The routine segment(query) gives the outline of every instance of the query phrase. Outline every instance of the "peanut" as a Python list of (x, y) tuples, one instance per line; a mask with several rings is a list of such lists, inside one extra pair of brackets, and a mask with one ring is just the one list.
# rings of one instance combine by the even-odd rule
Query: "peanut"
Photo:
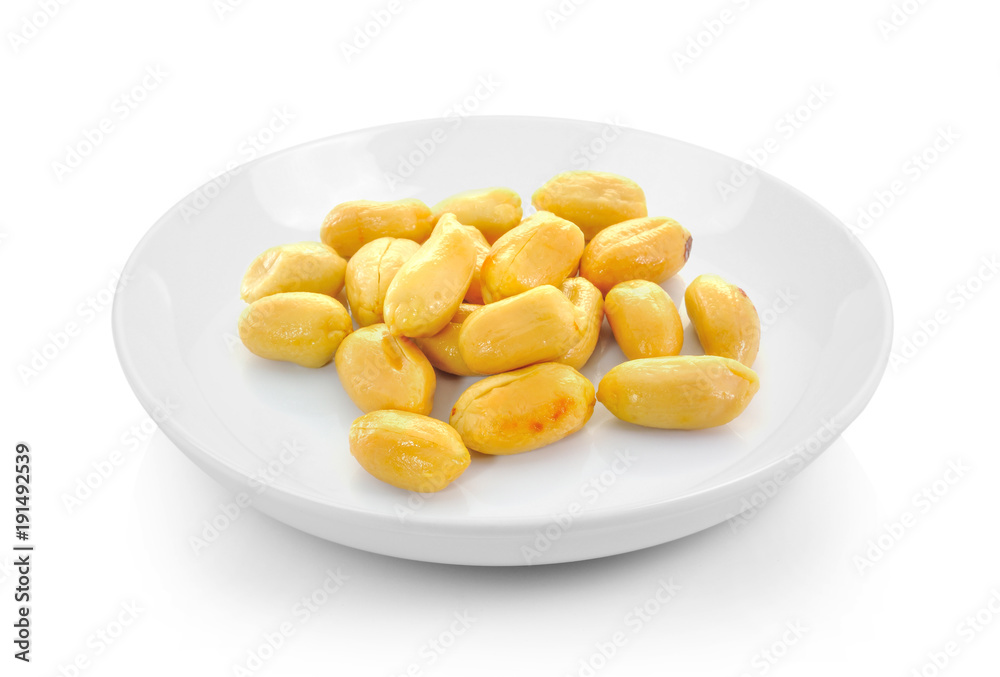
[(351, 400), (365, 413), (382, 409), (393, 409), (428, 415), (432, 411), (436, 379), (432, 365), (417, 346), (409, 338), (393, 336), (384, 324), (375, 324), (360, 329), (345, 338), (336, 353), (335, 362), (340, 381)]
[(760, 321), (755, 307), (745, 292), (740, 288), (715, 275), (700, 275), (692, 281), (685, 292), (685, 303), (687, 311), (704, 350), (707, 354), (730, 358), (752, 367), (759, 349), (760, 335)]
[(664, 217), (646, 217), (627, 221), (604, 229), (590, 241), (582, 256), (580, 268), (580, 275), (590, 280), (605, 294), (616, 284), (633, 279), (647, 280), (659, 284), (678, 272), (689, 259), (692, 242), (692, 237), (686, 229), (674, 220)]
[(608, 292), (605, 302), (605, 312), (618, 345), (629, 360), (641, 358), (678, 355), (682, 347), (684, 330), (678, 311), (670, 296), (658, 285), (645, 280), (634, 280), (618, 284)]
[(643, 426), (670, 429), (701, 429), (723, 425), (730, 422), (743, 412), (759, 388), (758, 376), (754, 371), (737, 361), (717, 356), (670, 356), (638, 359), (623, 363), (610, 370), (600, 382), (596, 398), (618, 418)]
[(583, 368), (595, 350), (599, 337), (605, 314), (603, 297), (598, 289), (583, 277), (572, 277), (565, 280), (560, 288), (574, 306), (576, 311), (576, 322), (579, 329), (579, 335), (576, 343), (556, 361), (570, 366), (578, 370)]
[(439, 332), (456, 313), (471, 284), (476, 262), (476, 248), (474, 239), (453, 215), (445, 214), (425, 244), (402, 265), (387, 289), (383, 309), (385, 322), (394, 334), (412, 337), (429, 337)]
[(345, 281), (348, 300), (354, 320), (361, 326), (383, 322), (383, 310), (385, 295), (390, 283), (403, 264), (419, 249), (420, 245), (412, 240), (386, 237), (377, 239), (361, 247), (347, 263)]
[(548, 212), (537, 212), (499, 238), (494, 244), (482, 265), (481, 277), (483, 298), (486, 303), (491, 303), (545, 284), (558, 286), (577, 269), (584, 249), (584, 235), (577, 226)]
[(301, 242), (271, 247), (255, 258), (246, 271), (241, 284), (241, 299), (249, 303), (276, 293), (301, 291), (320, 293), (335, 297), (343, 286), (347, 262), (331, 247), (318, 242)]
[(467, 366), (479, 374), (494, 374), (541, 362), (551, 361), (563, 356), (575, 343), (580, 331), (576, 324), (576, 312), (572, 303), (556, 287), (545, 285), (498, 302), (481, 307), (470, 315), (462, 325), (459, 337), (459, 350)]
[(451, 374), (462, 376), (476, 375), (465, 363), (459, 350), (458, 342), (462, 323), (471, 313), (481, 306), (463, 303), (456, 314), (442, 330), (432, 337), (413, 339), (434, 367)]
[(576, 224), (583, 232), (588, 241), (594, 237), (604, 228), (631, 219), (648, 216), (644, 191), (632, 180), (615, 174), (592, 171), (568, 171), (555, 176), (533, 194), (532, 203), (536, 209), (551, 212)]
[(365, 244), (382, 237), (406, 238), (422, 244), (429, 236), (433, 226), (430, 208), (418, 199), (405, 199), (391, 202), (360, 200), (341, 203), (332, 209), (325, 218), (321, 228), (321, 238), (324, 243), (332, 247), (341, 255), (349, 259)]
[(375, 478), (401, 489), (426, 493), (440, 491), (465, 471), (470, 462), (470, 455), (457, 432), (451, 426), (430, 417), (405, 411), (382, 410), (368, 413), (353, 422), (349, 435), (349, 446), (351, 453), (365, 470)]
[(243, 344), (254, 354), (267, 359), (292, 362), (306, 367), (317, 368), (329, 363), (343, 340), (352, 330), (351, 318), (340, 302), (327, 295), (310, 292), (286, 292), (266, 296), (255, 301), (245, 308), (238, 321), (238, 333)]
[(485, 454), (501, 455), (516, 454), (536, 449), (559, 440), (581, 429), (591, 417), (595, 404), (594, 388), (591, 382), (571, 367), (562, 364), (544, 363), (485, 378), (475, 383), (462, 394), (452, 409), (450, 423), (458, 431), (467, 447)]
[(494, 243), (499, 237), (519, 223), (522, 217), (522, 206), (521, 199), (517, 193), (507, 188), (488, 188), (459, 193), (443, 200), (433, 207), (432, 221), (436, 222), (444, 213), (453, 213), (460, 223), (475, 227), (482, 232), (489, 244)]

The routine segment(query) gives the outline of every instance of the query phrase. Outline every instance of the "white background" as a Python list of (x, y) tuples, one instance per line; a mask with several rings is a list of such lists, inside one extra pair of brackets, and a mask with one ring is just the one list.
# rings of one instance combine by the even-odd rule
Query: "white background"
[[(343, 48), (388, 1), (345, 3), (187, 0), (160, 4), (106, 0), (60, 3), (7, 0), (3, 6), (0, 249), (4, 312), (4, 390), (0, 578), (3, 675), (233, 674), (285, 622), (293, 631), (253, 674), (342, 675), (423, 675), (588, 674), (581, 660), (601, 667), (595, 674), (982, 675), (1000, 662), (1000, 545), (998, 541), (1000, 462), (996, 447), (997, 282), (983, 262), (1000, 253), (993, 195), (998, 177), (997, 5), (983, 0), (909, 2), (892, 26), (893, 2), (764, 0), (673, 3), (632, 0), (549, 3), (401, 0), (389, 24), (348, 60)], [(458, 104), (464, 114), (523, 114), (606, 120), (682, 139), (740, 158), (774, 138), (763, 168), (801, 189), (856, 228), (884, 272), (895, 303), (895, 357), (872, 403), (842, 438), (740, 531), (725, 525), (658, 548), (597, 561), (537, 568), (476, 569), (407, 562), (356, 551), (304, 535), (250, 510), (241, 514), (211, 547), (195, 554), (189, 542), (232, 496), (194, 467), (148, 421), (121, 374), (111, 339), (108, 289), (135, 244), (162, 212), (230, 163), (352, 128), (444, 115)], [(15, 579), (10, 564), (13, 447), (21, 439), (34, 446), (34, 645), (30, 667), (11, 658)], [(344, 585), (308, 617), (295, 605), (339, 569)], [(807, 102), (812, 87), (830, 92), (795, 132), (783, 135), (778, 122)], [(68, 173), (54, 165), (107, 118), (97, 147)], [(81, 505), (66, 506), (78, 483), (111, 458), (120, 461)], [(631, 610), (651, 600), (662, 579), (681, 587), (636, 630)], [(71, 323), (80, 329), (37, 374), (21, 370)], [(276, 108), (294, 119), (257, 152), (246, 143), (274, 118)], [(911, 160), (933, 145), (942, 130), (958, 137), (921, 170)], [(858, 218), (896, 181), (901, 194), (869, 221)], [(627, 640), (608, 661), (592, 656), (620, 630)], [(475, 619), (461, 637), (448, 635), (456, 612)], [(495, 81), (494, 93), (470, 100), (481, 77)], [(440, 656), (427, 647), (437, 638), (452, 645)]]

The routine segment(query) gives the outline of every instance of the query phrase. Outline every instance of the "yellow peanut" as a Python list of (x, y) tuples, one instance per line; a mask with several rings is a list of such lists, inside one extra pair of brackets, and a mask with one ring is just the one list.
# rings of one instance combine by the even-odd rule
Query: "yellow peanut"
[(458, 341), (462, 324), (469, 315), (481, 306), (467, 303), (463, 303), (456, 314), (443, 329), (432, 337), (414, 339), (420, 349), (434, 367), (451, 374), (462, 376), (476, 375), (466, 364), (460, 353)]
[(555, 176), (533, 194), (532, 203), (536, 209), (551, 212), (576, 224), (583, 232), (587, 240), (593, 239), (603, 229), (626, 220), (647, 216), (646, 200), (642, 188), (632, 180), (615, 174), (592, 171), (568, 171)]
[(584, 249), (584, 235), (576, 225), (549, 212), (539, 212), (532, 215), (497, 240), (484, 260), (481, 273), (482, 295), (485, 303), (491, 303), (545, 284), (558, 286), (577, 269)]
[(365, 413), (386, 408), (428, 415), (432, 411), (436, 379), (432, 365), (417, 346), (409, 338), (393, 336), (384, 324), (375, 324), (358, 330), (345, 338), (336, 353), (335, 362), (340, 381), (351, 400)]
[(608, 372), (599, 384), (597, 399), (618, 418), (642, 426), (670, 429), (701, 429), (723, 425), (730, 422), (743, 412), (759, 388), (758, 376), (754, 371), (737, 361), (717, 356), (671, 356), (638, 359), (622, 363)]
[(605, 313), (618, 344), (628, 360), (652, 357), (679, 355), (683, 342), (683, 326), (675, 304), (667, 293), (658, 285), (645, 280), (634, 280), (618, 284), (609, 291), (605, 300)]
[(647, 280), (659, 284), (675, 274), (684, 266), (690, 256), (692, 237), (686, 229), (674, 220), (664, 217), (645, 217), (620, 223), (603, 230), (590, 241), (583, 254), (580, 266), (580, 275), (590, 280), (605, 294), (616, 284), (633, 279)]
[(266, 296), (252, 303), (244, 309), (238, 321), (238, 333), (243, 344), (254, 354), (267, 359), (291, 362), (307, 367), (318, 368), (330, 362), (342, 341), (352, 330), (351, 318), (340, 302), (327, 295), (309, 292), (286, 292)]
[(477, 240), (475, 244), (476, 250), (476, 264), (471, 283), (463, 301), (472, 304), (483, 304), (484, 302), (481, 275), (483, 265), (490, 252), (490, 246), (484, 241), (481, 242)]
[(487, 454), (500, 455), (516, 454), (536, 449), (559, 440), (581, 429), (591, 417), (595, 404), (594, 388), (590, 381), (570, 366), (554, 363), (544, 363), (484, 378), (469, 387), (460, 397), (452, 409), (450, 421), (468, 448)]
[(566, 279), (559, 288), (575, 307), (579, 332), (578, 340), (566, 353), (556, 360), (579, 370), (588, 362), (596, 347), (605, 315), (603, 298), (600, 291), (589, 281), (581, 277), (572, 277)]
[(428, 241), (402, 265), (386, 291), (383, 311), (385, 322), (394, 334), (412, 337), (429, 337), (439, 332), (456, 313), (471, 284), (476, 264), (476, 248), (474, 239), (453, 215), (447, 214), (442, 217)]
[(318, 242), (300, 242), (270, 248), (257, 256), (247, 269), (241, 284), (241, 299), (249, 303), (272, 294), (298, 291), (319, 293), (335, 297), (343, 286), (347, 262), (331, 247)]
[(328, 213), (321, 227), (321, 238), (324, 243), (332, 247), (341, 255), (349, 259), (365, 244), (382, 237), (405, 238), (421, 243), (428, 238), (433, 227), (430, 207), (415, 198), (389, 202), (362, 200), (350, 201), (339, 204)]
[(419, 249), (420, 245), (412, 240), (386, 237), (377, 239), (361, 247), (347, 263), (345, 281), (347, 296), (353, 318), (361, 326), (367, 326), (383, 321), (383, 310), (385, 295), (390, 283), (403, 264)]
[(545, 285), (495, 303), (484, 306), (472, 313), (462, 325), (459, 337), (459, 347), (462, 357), (469, 368), (480, 374), (494, 374), (541, 362), (554, 360), (564, 355), (575, 343), (579, 334), (574, 306), (556, 287)]
[(470, 455), (457, 432), (449, 425), (431, 417), (404, 411), (382, 410), (368, 413), (353, 422), (349, 435), (349, 446), (351, 453), (365, 470), (375, 478), (398, 488), (425, 493), (441, 491), (463, 473), (470, 463)]
[(433, 207), (432, 221), (436, 222), (444, 213), (453, 213), (460, 223), (475, 227), (482, 232), (489, 244), (495, 242), (499, 237), (519, 223), (522, 217), (522, 205), (520, 196), (515, 192), (507, 188), (496, 187), (459, 193), (443, 200)]
[(760, 340), (760, 321), (753, 303), (742, 289), (715, 275), (700, 275), (692, 281), (685, 292), (685, 306), (703, 348), (707, 354), (730, 358), (752, 367), (758, 353)]

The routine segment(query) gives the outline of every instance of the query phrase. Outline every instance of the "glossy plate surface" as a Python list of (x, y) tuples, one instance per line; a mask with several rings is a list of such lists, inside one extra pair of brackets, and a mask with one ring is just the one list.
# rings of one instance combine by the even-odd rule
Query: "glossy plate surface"
[[(759, 171), (725, 200), (718, 189), (739, 163), (719, 154), (664, 137), (625, 129), (611, 142), (603, 141), (604, 124), (543, 118), (478, 117), (412, 122), (354, 132), (305, 144), (252, 162), (202, 187), (166, 213), (142, 240), (128, 262), (114, 305), (114, 337), (123, 369), (136, 394), (167, 436), (200, 467), (232, 490), (247, 492), (256, 508), (301, 530), (357, 548), (410, 559), (476, 565), (522, 565), (580, 560), (625, 552), (669, 541), (725, 521), (788, 480), (831, 443), (867, 404), (883, 373), (891, 344), (891, 305), (884, 281), (868, 253), (834, 216), (789, 186)], [(279, 243), (319, 239), (319, 226), (328, 209), (343, 200), (419, 198), (430, 204), (461, 190), (500, 185), (517, 189), (529, 210), (531, 192), (559, 171), (585, 168), (616, 172), (635, 179), (646, 191), (650, 214), (674, 217), (693, 233), (692, 257), (683, 272), (663, 285), (681, 309), (686, 328), (684, 354), (701, 352), (682, 305), (685, 284), (700, 273), (717, 273), (743, 287), (756, 304), (764, 329), (757, 363), (762, 388), (745, 413), (729, 426), (695, 433), (645, 429), (617, 421), (600, 404), (584, 430), (545, 449), (509, 457), (476, 455), (466, 473), (442, 493), (424, 496), (400, 491), (368, 476), (347, 451), (347, 428), (360, 413), (343, 392), (332, 364), (318, 371), (263, 360), (248, 353), (236, 337), (240, 281), (247, 264), (261, 251)], [(582, 372), (594, 382), (623, 359), (606, 324), (597, 351)], [(445, 420), (455, 399), (472, 380), (439, 375), (434, 415)], [(603, 150), (591, 163), (582, 149)]]

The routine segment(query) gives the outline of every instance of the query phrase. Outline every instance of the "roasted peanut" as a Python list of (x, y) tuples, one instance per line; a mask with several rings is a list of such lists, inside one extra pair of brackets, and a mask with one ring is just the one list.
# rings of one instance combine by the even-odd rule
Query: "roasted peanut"
[(476, 248), (474, 239), (453, 215), (447, 214), (442, 217), (428, 241), (401, 267), (387, 289), (383, 308), (385, 322), (394, 334), (412, 337), (429, 337), (439, 332), (456, 313), (469, 288), (476, 266)]
[(574, 305), (556, 288), (548, 284), (498, 302), (481, 307), (470, 315), (462, 325), (459, 337), (459, 350), (469, 369), (481, 374), (494, 374), (541, 362), (551, 361), (563, 356), (579, 337)]
[(300, 242), (270, 248), (255, 258), (246, 271), (241, 284), (241, 299), (249, 303), (276, 293), (301, 291), (325, 294), (333, 297), (337, 295), (343, 286), (347, 262), (331, 247), (318, 242)]
[(605, 312), (617, 343), (628, 360), (642, 358), (679, 355), (683, 342), (683, 326), (675, 304), (667, 293), (658, 285), (645, 280), (634, 280), (618, 284), (609, 291), (605, 300)]
[(238, 333), (243, 344), (254, 354), (267, 359), (292, 362), (306, 367), (319, 368), (330, 362), (342, 341), (352, 330), (351, 320), (346, 310), (338, 301), (327, 295), (309, 292), (287, 292), (266, 296), (252, 303), (243, 310), (238, 322)]
[(684, 266), (690, 255), (692, 240), (690, 233), (675, 220), (664, 217), (646, 217), (623, 222), (605, 229), (595, 236), (586, 247), (581, 260), (580, 275), (590, 280), (605, 294), (616, 284), (633, 279), (647, 280), (659, 284), (675, 274)]
[(481, 276), (483, 300), (488, 304), (546, 284), (558, 286), (577, 269), (584, 247), (584, 237), (579, 228), (571, 222), (547, 212), (537, 212), (499, 238), (492, 247), (482, 266)]
[(355, 420), (349, 432), (349, 446), (351, 453), (368, 473), (380, 480), (398, 488), (425, 493), (440, 491), (463, 473), (470, 463), (470, 454), (455, 429), (439, 420), (422, 415), (404, 411), (382, 410), (371, 412)]
[(604, 301), (600, 292), (591, 282), (581, 277), (570, 277), (561, 284), (561, 290), (575, 307), (579, 332), (577, 341), (566, 353), (556, 360), (579, 370), (587, 363), (596, 348), (604, 318)]
[(412, 240), (386, 237), (377, 239), (361, 247), (347, 263), (345, 280), (348, 300), (354, 320), (361, 326), (366, 326), (383, 321), (383, 310), (385, 295), (390, 283), (403, 264), (419, 249), (420, 245)]
[(489, 188), (459, 193), (443, 200), (433, 207), (432, 221), (436, 222), (444, 213), (453, 213), (460, 222), (466, 225), (473, 226), (480, 230), (491, 245), (503, 234), (518, 224), (522, 217), (522, 206), (521, 199), (517, 193), (507, 188)]
[(551, 212), (576, 224), (583, 232), (588, 241), (604, 228), (627, 220), (647, 216), (646, 197), (641, 187), (632, 180), (615, 174), (592, 171), (568, 171), (555, 176), (533, 194), (532, 203), (536, 209)]
[(393, 336), (384, 324), (375, 324), (358, 330), (345, 338), (336, 353), (335, 362), (340, 381), (351, 400), (365, 413), (381, 409), (393, 409), (428, 415), (432, 411), (436, 379), (432, 365), (417, 346), (409, 338)]
[(730, 358), (752, 367), (758, 353), (760, 338), (760, 321), (755, 307), (745, 292), (740, 288), (715, 275), (700, 275), (690, 283), (685, 293), (685, 303), (687, 311), (704, 350), (707, 354)]
[(418, 199), (405, 199), (391, 202), (360, 200), (341, 203), (332, 209), (325, 218), (321, 228), (321, 238), (324, 243), (332, 247), (341, 255), (349, 259), (365, 244), (382, 237), (405, 238), (421, 243), (428, 238), (433, 227), (430, 208)]
[(630, 360), (611, 369), (600, 382), (596, 398), (617, 417), (628, 422), (650, 427), (672, 429), (699, 429), (725, 425), (743, 412), (759, 388), (758, 376), (754, 371), (737, 361), (717, 356), (671, 356)]
[(475, 244), (476, 250), (476, 265), (470, 285), (464, 299), (467, 303), (474, 304), (484, 304), (481, 275), (482, 267), (490, 251), (490, 246), (485, 241), (481, 242), (477, 240)]
[(591, 417), (595, 404), (594, 388), (590, 381), (567, 364), (544, 363), (484, 378), (469, 387), (458, 399), (451, 412), (450, 423), (458, 431), (467, 447), (485, 454), (502, 455), (515, 454), (536, 449), (559, 440), (581, 429)]
[(458, 343), (462, 322), (481, 305), (463, 303), (456, 314), (443, 329), (432, 337), (414, 339), (418, 346), (433, 366), (448, 373), (461, 376), (469, 376), (477, 374), (465, 364), (459, 349)]

